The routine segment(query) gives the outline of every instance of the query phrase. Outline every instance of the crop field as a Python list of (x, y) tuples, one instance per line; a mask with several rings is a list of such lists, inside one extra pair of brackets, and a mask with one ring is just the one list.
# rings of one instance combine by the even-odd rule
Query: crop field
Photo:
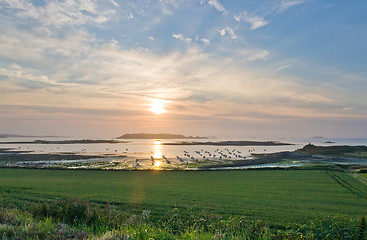
[(188, 216), (203, 213), (220, 216), (224, 218), (239, 216), (251, 219), (260, 219), (273, 226), (284, 226), (290, 223), (303, 223), (314, 217), (329, 217), (339, 215), (354, 218), (358, 218), (367, 213), (367, 186), (347, 173), (334, 171), (318, 170), (266, 170), (244, 171), (193, 171), (187, 172), (171, 171), (91, 171), (16, 169), (0, 169), (0, 201), (2, 205), (24, 208), (33, 203), (51, 201), (62, 198), (87, 200), (101, 205), (108, 204), (124, 211), (135, 213), (150, 211), (153, 219), (158, 219), (168, 210), (177, 209), (184, 215)]

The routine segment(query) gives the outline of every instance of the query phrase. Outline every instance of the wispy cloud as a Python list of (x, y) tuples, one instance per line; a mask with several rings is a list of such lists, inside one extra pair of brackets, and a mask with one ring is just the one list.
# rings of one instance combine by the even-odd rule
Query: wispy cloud
[(283, 12), (288, 9), (294, 6), (301, 4), (305, 2), (304, 0), (282, 0), (278, 6), (277, 5), (277, 10), (279, 13)]
[(128, 19), (132, 19), (130, 20), (134, 19), (134, 15), (130, 12), (129, 11), (128, 18)]
[(251, 26), (251, 30), (254, 30), (267, 25), (269, 22), (264, 20), (264, 18), (256, 16), (250, 17), (251, 16), (246, 16), (245, 19), (245, 21), (249, 23)]
[(246, 59), (250, 61), (259, 60), (267, 61), (268, 60), (271, 58), (271, 54), (266, 50), (262, 49), (262, 50), (253, 49), (251, 50), (245, 50), (240, 53), (246, 58)]
[(232, 16), (237, 22), (244, 21), (250, 24), (250, 29), (253, 30), (263, 27), (269, 24), (270, 22), (269, 20), (265, 20), (266, 16), (268, 18), (272, 16), (273, 15), (279, 14), (285, 11), (290, 8), (301, 4), (305, 2), (305, 0), (283, 0), (279, 1), (275, 1), (268, 10), (267, 8), (264, 9), (258, 9), (257, 8), (258, 12), (262, 12), (262, 16), (256, 15), (252, 13), (249, 13), (245, 10), (237, 15)]
[(199, 3), (204, 4), (206, 1), (207, 3), (207, 4), (213, 7), (218, 11), (223, 13), (224, 14), (228, 13), (227, 12), (227, 11), (218, 0), (209, 0), (205, 1), (203, 0)]
[(116, 1), (112, 0), (110, 0), (112, 4), (116, 7), (119, 7), (119, 5)]
[(245, 11), (244, 11), (238, 15), (235, 15), (234, 18), (237, 22), (240, 22), (242, 20), (250, 24), (250, 29), (253, 30), (254, 30), (267, 25), (269, 24), (269, 21), (266, 21), (263, 17), (251, 15), (249, 14)]
[(169, 15), (173, 14), (174, 10), (178, 8), (181, 3), (180, 1), (174, 0), (159, 0), (159, 5), (160, 9), (164, 15)]
[(172, 34), (172, 38), (173, 37), (175, 38), (186, 42), (189, 43), (192, 41), (192, 38), (184, 37), (182, 33), (177, 33), (179, 34)]
[(285, 65), (281, 66), (275, 69), (277, 70), (274, 71), (278, 71), (277, 72), (288, 68), (291, 66), (289, 65)]
[(201, 42), (205, 45), (210, 45), (210, 40), (205, 38), (203, 38), (199, 40), (201, 40)]
[(37, 7), (30, 2), (21, 0), (17, 1), (5, 0), (6, 6), (14, 11), (16, 16), (20, 19), (33, 19), (46, 26), (54, 26), (58, 27), (66, 25), (79, 25), (88, 23), (101, 24), (108, 21), (114, 17), (117, 12), (113, 9), (105, 9), (96, 4), (96, 2), (91, 0), (80, 1), (72, 0), (61, 2), (50, 1), (45, 3), (45, 6), (41, 7)]
[(227, 26), (225, 28), (219, 29), (217, 31), (221, 36), (225, 36), (227, 34), (229, 35), (231, 39), (235, 39), (239, 37), (235, 34), (235, 33), (233, 29)]

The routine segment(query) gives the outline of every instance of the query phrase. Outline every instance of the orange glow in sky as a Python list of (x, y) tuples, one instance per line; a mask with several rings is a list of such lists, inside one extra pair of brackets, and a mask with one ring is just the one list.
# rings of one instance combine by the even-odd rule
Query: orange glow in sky
[(150, 111), (158, 115), (166, 112), (164, 108), (165, 102), (164, 100), (160, 99), (150, 99), (151, 102), (150, 107), (151, 105)]

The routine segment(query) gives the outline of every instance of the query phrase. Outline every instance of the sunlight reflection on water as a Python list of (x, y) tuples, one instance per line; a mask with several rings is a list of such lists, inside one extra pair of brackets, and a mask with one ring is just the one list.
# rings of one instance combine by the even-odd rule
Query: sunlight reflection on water
[(153, 156), (155, 159), (159, 159), (162, 158), (162, 148), (161, 141), (159, 140), (155, 140), (153, 144), (155, 145), (153, 145), (154, 147), (154, 152)]

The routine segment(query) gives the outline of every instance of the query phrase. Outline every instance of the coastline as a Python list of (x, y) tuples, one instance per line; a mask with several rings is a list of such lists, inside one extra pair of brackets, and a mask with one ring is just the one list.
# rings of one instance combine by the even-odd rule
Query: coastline
[[(252, 167), (262, 166), (260, 168), (267, 168), (268, 164), (270, 168), (277, 168), (274, 164), (283, 168), (291, 167), (295, 164), (300, 165), (335, 165), (356, 166), (356, 169), (367, 169), (367, 146), (362, 146), (358, 147), (354, 146), (337, 146), (329, 147), (321, 146), (307, 145), (302, 148), (294, 151), (285, 151), (273, 153), (251, 153), (251, 157), (243, 159), (232, 159), (229, 157), (205, 159), (191, 159), (187, 158), (183, 160), (179, 159), (162, 157), (160, 158), (138, 158), (125, 154), (86, 154), (74, 152), (52, 153), (40, 153), (29, 151), (24, 151), (13, 148), (0, 148), (0, 167), (23, 168), (77, 169), (102, 170), (135, 170), (140, 171), (159, 170), (176, 171), (197, 170), (201, 171), (210, 170), (219, 170)], [(162, 165), (158, 167), (154, 165), (159, 161)]]
[(84, 139), (80, 140), (59, 140), (55, 141), (51, 140), (43, 140), (23, 141), (13, 141), (5, 142), (7, 141), (1, 142), (0, 143), (3, 144), (96, 144), (107, 143), (111, 144), (128, 143), (128, 141), (110, 140), (95, 140), (87, 139)]
[(280, 146), (295, 145), (290, 143), (285, 143), (274, 141), (229, 141), (209, 142), (188, 142), (182, 141), (184, 142), (180, 142), (174, 143), (176, 142), (170, 143), (162, 143), (162, 145), (178, 145), (176, 146), (183, 145), (201, 145), (220, 146)]

